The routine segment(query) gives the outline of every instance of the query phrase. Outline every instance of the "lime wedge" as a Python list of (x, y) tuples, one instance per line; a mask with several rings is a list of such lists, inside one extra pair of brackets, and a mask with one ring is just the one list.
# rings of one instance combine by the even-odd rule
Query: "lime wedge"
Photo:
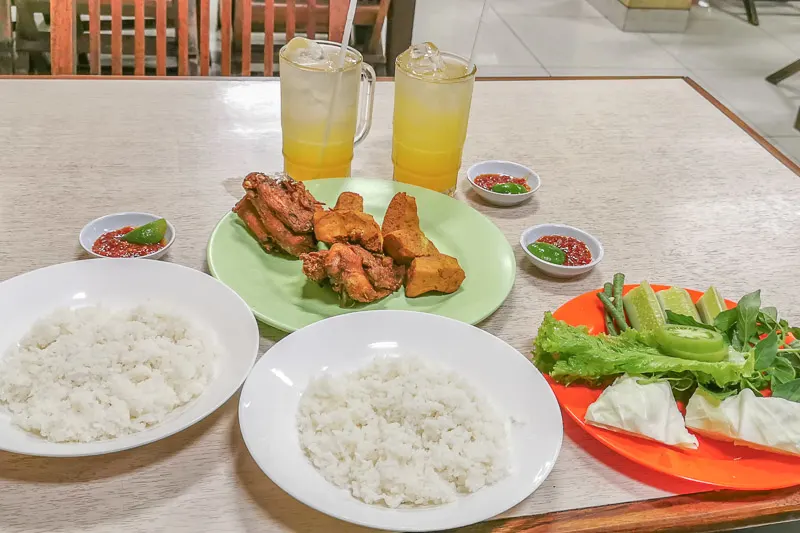
[(639, 286), (629, 291), (623, 298), (624, 309), (633, 328), (642, 331), (651, 331), (665, 324), (666, 320), (665, 315), (652, 288), (647, 281), (643, 281)]
[(659, 302), (665, 313), (668, 310), (681, 315), (689, 316), (699, 321), (700, 317), (690, 295), (685, 289), (675, 287), (655, 293)]
[(696, 307), (699, 312), (700, 317), (703, 323), (713, 325), (716, 317), (718, 314), (727, 309), (725, 302), (718, 290), (712, 285), (697, 302)]
[(122, 236), (122, 240), (135, 244), (150, 245), (159, 243), (163, 240), (167, 229), (167, 224), (166, 220), (162, 218), (139, 227)]

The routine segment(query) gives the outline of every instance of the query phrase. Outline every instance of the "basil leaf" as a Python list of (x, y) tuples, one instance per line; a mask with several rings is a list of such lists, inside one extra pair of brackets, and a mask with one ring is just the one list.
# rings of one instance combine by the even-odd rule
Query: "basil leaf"
[(775, 360), (772, 367), (768, 370), (771, 377), (771, 387), (773, 388), (778, 384), (786, 383), (796, 378), (796, 374), (795, 369), (791, 363), (779, 355)]
[(764, 370), (772, 366), (776, 358), (778, 351), (778, 343), (777, 334), (773, 331), (763, 339), (756, 344), (755, 349), (755, 370)]
[(737, 312), (737, 331), (740, 339), (745, 347), (750, 343), (752, 338), (756, 333), (756, 322), (760, 309), (761, 300), (760, 295), (760, 289), (751, 293), (744, 295), (739, 301), (736, 308)]
[(788, 382), (777, 385), (772, 390), (772, 397), (783, 398), (795, 402), (800, 402), (800, 379), (795, 379)]
[(756, 376), (744, 377), (741, 378), (741, 388), (743, 389), (748, 388), (754, 392), (757, 397), (762, 397), (761, 389), (766, 387), (766, 382), (761, 375)]
[(672, 312), (671, 310), (666, 310), (667, 323), (673, 324), (697, 327), (714, 331), (717, 329), (713, 326), (702, 323), (694, 319), (693, 317)]
[(777, 308), (773, 307), (766, 307), (761, 309), (760, 314), (762, 319), (768, 320), (770, 324), (778, 324), (778, 313)]
[(718, 314), (714, 321), (714, 325), (718, 330), (723, 332), (727, 332), (736, 325), (738, 314), (737, 309), (733, 308), (722, 312)]

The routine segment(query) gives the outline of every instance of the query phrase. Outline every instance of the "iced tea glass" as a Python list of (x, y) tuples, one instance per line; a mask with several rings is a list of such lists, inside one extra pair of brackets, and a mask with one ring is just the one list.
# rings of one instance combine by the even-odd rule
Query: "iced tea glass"
[(400, 182), (412, 184), (452, 195), (455, 190), (466, 134), (476, 69), (467, 59), (451, 53), (441, 52), (430, 42), (414, 45), (398, 57), (396, 62), (392, 160), (394, 165), (394, 179)]
[[(297, 180), (350, 176), (353, 148), (368, 135), (371, 123), (375, 78), (375, 71), (364, 62), (361, 54), (353, 48), (348, 47), (344, 67), (338, 67), (337, 59), (340, 49), (340, 43), (295, 38), (280, 50), (281, 121), (283, 142), (284, 170), (291, 177)], [(363, 99), (359, 97), (362, 83), (365, 87)]]

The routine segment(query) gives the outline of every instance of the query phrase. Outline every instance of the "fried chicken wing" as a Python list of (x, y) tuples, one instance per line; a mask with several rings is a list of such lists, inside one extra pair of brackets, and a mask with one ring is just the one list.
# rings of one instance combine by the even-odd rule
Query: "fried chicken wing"
[(316, 243), (313, 233), (313, 214), (320, 206), (302, 184), (288, 180), (276, 179), (261, 173), (249, 173), (242, 182), (247, 195), (232, 208), (247, 226), (265, 250), (269, 252), (282, 252), (296, 256), (316, 250)]
[(404, 268), (394, 264), (390, 258), (372, 254), (360, 246), (336, 243), (330, 249), (302, 255), (303, 271), (309, 279), (318, 282), (329, 281), (333, 290), (340, 295), (340, 303), (344, 306), (351, 301), (369, 303), (385, 297), (399, 289), (404, 278)]
[(406, 291), (406, 297), (416, 297), (429, 292), (453, 293), (460, 287), (466, 277), (456, 258), (440, 254), (432, 256), (418, 257), (413, 260), (407, 272)]
[(246, 191), (255, 191), (276, 217), (290, 230), (294, 233), (307, 233), (313, 230), (313, 215), (317, 209), (318, 203), (306, 189), (302, 182), (286, 179), (277, 180), (262, 173), (252, 172), (246, 177), (243, 184)]

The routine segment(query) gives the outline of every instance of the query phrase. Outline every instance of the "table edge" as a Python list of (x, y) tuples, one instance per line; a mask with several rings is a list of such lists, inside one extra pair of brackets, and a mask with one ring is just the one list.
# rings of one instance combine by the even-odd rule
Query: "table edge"
[(800, 519), (800, 487), (775, 491), (759, 492), (717, 491), (596, 507), (592, 507), (546, 514), (490, 521), (459, 529), (457, 533), (562, 533), (629, 533), (645, 531), (691, 531), (696, 532), (719, 531), (723, 529), (762, 525)]

